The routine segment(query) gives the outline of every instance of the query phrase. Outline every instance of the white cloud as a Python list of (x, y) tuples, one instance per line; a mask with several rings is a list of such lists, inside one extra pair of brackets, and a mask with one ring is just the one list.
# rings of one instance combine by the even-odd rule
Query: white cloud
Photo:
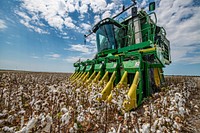
[(88, 5), (86, 4), (82, 4), (84, 5), (80, 6), (79, 10), (81, 14), (86, 13), (87, 13), (88, 9)]
[(67, 62), (70, 63), (74, 63), (78, 61), (80, 59), (82, 61), (86, 61), (88, 58), (83, 57), (79, 56), (70, 56), (62, 60)]
[(102, 19), (106, 18), (111, 17), (111, 12), (109, 11), (105, 11), (102, 15)]
[(67, 28), (73, 28), (71, 29), (75, 28), (75, 26), (73, 22), (72, 21), (71, 17), (66, 17), (68, 18), (65, 18), (64, 22), (65, 26), (69, 27)]
[(65, 50), (76, 51), (82, 52), (85, 53), (90, 53), (90, 48), (89, 50), (88, 46), (79, 44), (74, 44), (76, 45), (71, 45), (71, 47), (69, 48), (65, 48)]
[(93, 2), (90, 0), (81, 0), (81, 4), (86, 4), (88, 5)]
[(64, 21), (60, 16), (56, 15), (52, 17), (47, 20), (50, 26), (51, 26), (60, 30), (62, 30), (64, 22)]
[(48, 55), (54, 58), (59, 58), (61, 56), (58, 54), (51, 54), (53, 55)]
[(90, 5), (94, 13), (98, 13), (104, 10), (105, 10), (105, 9), (107, 5), (106, 1), (104, 0), (93, 0)]
[(51, 57), (48, 59), (57, 59), (62, 56), (59, 54), (50, 54), (45, 56)]
[(4, 20), (0, 19), (0, 30), (7, 28), (7, 27)]
[(99, 15), (95, 15), (94, 18), (94, 24), (96, 24), (101, 20)]
[(37, 56), (31, 56), (31, 58), (38, 59), (40, 58)]
[(144, 0), (143, 0), (141, 4), (140, 3), (139, 8), (143, 8), (147, 6), (147, 3), (150, 1)]
[[(40, 22), (38, 17), (35, 15), (32, 16), (32, 18), (28, 16), (28, 14), (24, 12), (18, 11), (16, 11), (14, 12), (22, 18), (20, 21), (20, 23), (27, 27), (28, 28), (32, 30), (41, 34), (49, 34), (48, 32), (42, 29), (37, 26), (35, 26), (36, 24), (40, 26), (44, 26), (44, 24)], [(31, 24), (32, 23), (34, 24)]]
[[(44, 21), (45, 21), (52, 27), (56, 29), (58, 34), (59, 32), (62, 36), (63, 31), (64, 32), (65, 28), (69, 28), (74, 30), (77, 32), (83, 33), (84, 31), (82, 30), (88, 30), (89, 26), (84, 24), (91, 22), (88, 22), (88, 18), (92, 18), (94, 17), (88, 14), (89, 13), (94, 13), (95, 15), (94, 19), (95, 23), (100, 20), (100, 14), (104, 17), (108, 17), (112, 15), (110, 11), (108, 10), (112, 10), (113, 13), (120, 8), (121, 8), (121, 5), (122, 1), (112, 1), (109, 3), (106, 2), (106, 0), (80, 0), (82, 1), (76, 0), (50, 0), (46, 1), (36, 0), (22, 0), (22, 2), (21, 6), (17, 12), (16, 10), (16, 14), (18, 14), (22, 19), (24, 24), (29, 28), (35, 29), (37, 25), (39, 29), (35, 30), (36, 31), (41, 32), (42, 29), (44, 32), (44, 26), (45, 28)], [(78, 25), (76, 20), (72, 20), (75, 11), (77, 11), (79, 16), (78, 15), (79, 20)]]
[(86, 32), (90, 29), (92, 28), (90, 24), (84, 23), (82, 23), (81, 26), (85, 31), (83, 32)]
[(69, 0), (66, 2), (67, 11), (70, 12), (74, 12), (75, 10), (75, 5), (73, 1)]
[(34, 26), (30, 24), (28, 24), (30, 23), (24, 20), (20, 20), (20, 23), (27, 27), (28, 28), (35, 31), (36, 32), (40, 33), (41, 34), (50, 34), (48, 32), (43, 30), (38, 27)]
[(94, 55), (96, 52), (96, 46), (94, 45), (87, 45), (77, 44), (73, 44), (75, 45), (71, 45), (70, 48), (65, 48), (64, 50), (74, 51), (81, 52), (82, 57), (83, 56), (87, 55), (91, 56), (89, 55)]
[[(29, 25), (36, 25), (40, 27), (40, 28), (45, 25), (39, 21), (41, 21), (41, 19), (46, 21), (50, 26), (57, 29), (62, 32), (63, 27), (65, 26), (69, 28), (74, 28), (75, 26), (72, 22), (71, 18), (68, 16), (68, 12), (72, 12), (76, 9), (73, 9), (73, 4), (65, 2), (65, 0), (58, 0), (56, 1), (52, 0), (48, 0), (48, 2), (44, 1), (36, 0), (22, 0), (23, 2), (23, 4), (21, 4), (22, 8), (20, 10), (22, 11), (16, 11), (16, 15), (17, 13), (24, 21), (29, 23)], [(27, 10), (27, 13), (24, 12), (24, 10)], [(67, 3), (67, 7), (66, 5)]]
[(92, 44), (94, 46), (90, 46), (91, 48), (95, 48), (95, 52), (96, 50), (96, 35), (94, 34), (92, 34), (86, 38), (86, 41)]
[(106, 8), (107, 10), (111, 10), (115, 9), (116, 6), (115, 3), (109, 3)]
[(18, 15), (27, 21), (30, 21), (31, 19), (26, 13), (18, 11), (16, 11), (17, 16)]
[(200, 54), (190, 57), (184, 57), (179, 60), (182, 62), (187, 62), (189, 64), (199, 64), (200, 62)]
[(68, 36), (65, 36), (61, 38), (65, 39), (70, 39), (70, 37)]
[[(200, 63), (198, 56), (188, 57), (188, 55), (192, 55), (195, 50), (200, 46), (200, 17), (200, 8), (192, 6), (192, 0), (188, 0), (183, 2), (182, 0), (161, 0), (157, 9), (158, 24), (166, 29), (168, 39), (169, 39), (171, 43), (172, 61), (177, 62), (182, 62), (187, 60), (188, 62), (186, 63)], [(198, 44), (199, 45), (194, 45), (194, 44)]]
[[(44, 20), (52, 27), (61, 32), (61, 35), (64, 36), (62, 33), (67, 30), (64, 28), (70, 28), (77, 32), (82, 33), (87, 33), (89, 29), (91, 29), (93, 25), (100, 21), (101, 19), (112, 16), (121, 10), (122, 4), (122, 0), (112, 0), (109, 2), (105, 0), (67, 0), (50, 0), (46, 1), (36, 0), (22, 0), (21, 8), (20, 6), (19, 10), (21, 11), (16, 12), (22, 19), (20, 22), (29, 28), (37, 32), (42, 33), (49, 33), (43, 29), (44, 25), (40, 20)], [(160, 1), (158, 0), (158, 6), (156, 10), (158, 19), (158, 24), (166, 29), (168, 37), (171, 43), (172, 61), (182, 61), (187, 55), (192, 53), (196, 49), (198, 45), (191, 47), (191, 45), (195, 44), (199, 44), (200, 40), (200, 8), (191, 6), (193, 0), (162, 0)], [(72, 45), (68, 50), (78, 51), (84, 53), (90, 53), (96, 50), (95, 47), (90, 48), (90, 46), (86, 45)], [(75, 18), (71, 15), (77, 10), (79, 17), (80, 21), (76, 20), (72, 20)], [(146, 7), (148, 3), (148, 0), (143, 0), (140, 5), (142, 7)], [(91, 22), (88, 21), (86, 15), (87, 15), (94, 20), (94, 24), (90, 25)], [(71, 39), (73, 34), (69, 34), (63, 38), (67, 39)], [(95, 44), (95, 36), (88, 42)], [(3, 25), (1, 20), (0, 22), (1, 27), (5, 27), (5, 22)], [(87, 14), (89, 13), (95, 14), (93, 17)], [(28, 13), (24, 13), (25, 10)]]

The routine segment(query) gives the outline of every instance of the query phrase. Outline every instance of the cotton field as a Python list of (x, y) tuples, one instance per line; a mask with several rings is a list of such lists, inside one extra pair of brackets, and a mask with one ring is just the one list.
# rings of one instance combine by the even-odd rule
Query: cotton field
[(148, 98), (138, 109), (128, 112), (124, 112), (122, 105), (124, 96), (126, 97), (127, 88), (116, 90), (112, 92), (114, 93), (118, 90), (118, 95), (115, 96), (111, 103), (98, 102), (96, 99), (101, 96), (100, 91), (103, 88), (97, 84), (93, 84), (89, 87), (82, 85), (72, 84), (68, 78), (69, 74), (53, 73), (41, 73), (19, 72), (0, 72), (0, 132), (15, 133), (26, 133), (30, 132), (37, 133), (59, 133), (57, 132), (64, 133), (88, 132), (127, 133), (144, 133), (183, 132), (200, 132), (200, 100), (200, 77), (192, 77), (170, 76), (166, 77), (166, 85), (161, 90), (161, 92), (153, 94), (152, 97)]

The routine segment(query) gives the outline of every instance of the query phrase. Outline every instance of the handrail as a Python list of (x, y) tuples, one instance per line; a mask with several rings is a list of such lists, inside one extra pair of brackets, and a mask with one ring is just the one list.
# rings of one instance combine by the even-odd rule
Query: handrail
[[(140, 30), (136, 32), (133, 30), (131, 31), (133, 32), (128, 32), (132, 34), (126, 34), (125, 36), (118, 38), (118, 43), (120, 39), (122, 39), (135, 38), (135, 34), (142, 32), (146, 30), (147, 30), (147, 32), (148, 34), (146, 39), (149, 40), (151, 40), (153, 43), (155, 40), (155, 34), (156, 28), (157, 18), (155, 12), (152, 12), (147, 15), (144, 15), (142, 16), (142, 13), (141, 15), (142, 17), (141, 17), (138, 19), (132, 21), (132, 23), (139, 21), (142, 19), (146, 18), (147, 21), (146, 21), (149, 25), (153, 22), (152, 28), (151, 26), (149, 26)], [(152, 13), (155, 17), (155, 22), (153, 21), (152, 20), (149, 15), (151, 15)], [(122, 28), (120, 28), (116, 30), (119, 32)], [(127, 27), (131, 25), (126, 25), (125, 27), (127, 28)], [(151, 29), (152, 31), (153, 29), (153, 35), (152, 33)], [(164, 34), (166, 33), (164, 29)]]
[(149, 17), (152, 13), (153, 14), (155, 18), (155, 22), (153, 23), (157, 24), (157, 17), (155, 12), (152, 12), (148, 14)]
[(164, 32), (165, 37), (166, 35), (166, 30), (162, 27), (161, 28)]
[[(133, 33), (131, 35), (131, 37), (134, 38), (135, 34), (139, 33), (143, 31), (148, 30), (148, 38), (146, 39), (154, 41), (154, 38), (151, 38), (149, 31), (150, 31), (151, 27), (147, 27), (143, 29), (136, 32), (133, 31), (129, 33)], [(130, 35), (126, 34), (125, 36), (121, 37), (120, 38), (124, 39), (129, 37)], [(121, 28), (118, 29), (118, 30), (119, 31)], [(154, 27), (154, 29), (155, 29), (155, 28)], [(118, 38), (118, 40), (119, 40), (119, 39)]]

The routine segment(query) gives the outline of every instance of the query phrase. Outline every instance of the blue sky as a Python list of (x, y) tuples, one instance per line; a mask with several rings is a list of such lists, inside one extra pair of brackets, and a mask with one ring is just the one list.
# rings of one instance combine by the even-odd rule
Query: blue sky
[[(90, 36), (87, 43), (85, 45), (83, 35), (89, 31), (95, 23), (104, 18), (112, 16), (121, 10), (123, 4), (127, 6), (131, 3), (131, 0), (74, 0), (0, 0), (0, 69), (10, 69), (19, 70), (40, 71), (65, 72), (74, 72), (73, 63), (79, 59), (84, 60), (93, 58), (96, 52), (95, 35)], [(164, 69), (166, 74), (193, 75), (200, 75), (200, 4), (199, 0), (156, 0), (157, 7), (155, 11), (157, 13), (158, 21), (158, 25), (163, 26), (167, 32), (167, 36), (171, 43), (172, 63)], [(138, 0), (138, 6), (146, 8), (150, 0)]]

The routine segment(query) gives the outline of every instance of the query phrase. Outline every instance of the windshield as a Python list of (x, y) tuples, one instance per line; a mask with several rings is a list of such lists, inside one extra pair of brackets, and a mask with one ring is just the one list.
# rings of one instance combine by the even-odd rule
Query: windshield
[(106, 25), (101, 25), (96, 32), (97, 48), (99, 53), (100, 52), (104, 50), (113, 49), (117, 49), (117, 46), (115, 38), (115, 26), (112, 24), (104, 24)]

